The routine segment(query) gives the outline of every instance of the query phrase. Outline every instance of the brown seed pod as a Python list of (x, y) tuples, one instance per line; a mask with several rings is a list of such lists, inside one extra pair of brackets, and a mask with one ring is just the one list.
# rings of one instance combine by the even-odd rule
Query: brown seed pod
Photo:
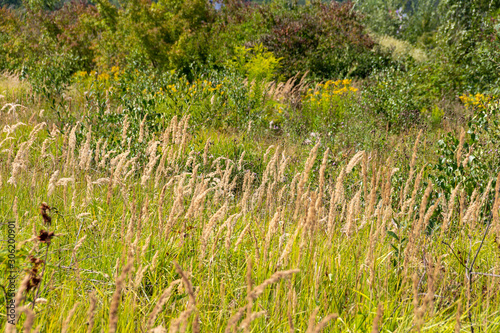
[(43, 202), (42, 202), (40, 206), (40, 214), (41, 214), (45, 224), (48, 225), (52, 224), (51, 223), (51, 218), (48, 214), (48, 210), (49, 212), (51, 209), (49, 205), (47, 203)]
[(51, 240), (55, 235), (54, 232), (50, 232), (42, 229), (41, 231), (40, 229), (40, 233), (37, 237), (38, 241), (39, 241), (42, 243), (50, 244)]

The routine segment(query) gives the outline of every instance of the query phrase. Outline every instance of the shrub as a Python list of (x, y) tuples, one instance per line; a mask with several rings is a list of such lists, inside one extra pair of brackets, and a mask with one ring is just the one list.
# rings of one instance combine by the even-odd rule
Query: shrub
[(257, 83), (267, 82), (272, 80), (276, 76), (276, 72), (280, 67), (280, 59), (278, 59), (261, 44), (259, 44), (251, 48), (241, 47), (235, 47), (235, 55), (228, 63), (228, 67), (238, 72), (242, 75), (247, 77), (250, 82), (254, 81)]
[(373, 69), (389, 62), (389, 58), (375, 48), (375, 43), (369, 36), (361, 23), (361, 19), (357, 12), (353, 10), (352, 2), (340, 3), (333, 1), (327, 4), (318, 3), (310, 6), (300, 6), (288, 11), (279, 12), (273, 16), (273, 25), (270, 32), (260, 39), (266, 47), (278, 57), (283, 58), (282, 74), (286, 77), (291, 77), (300, 72), (310, 71), (313, 77), (321, 78), (344, 77), (349, 76), (366, 77)]
[(383, 118), (387, 125), (389, 130), (396, 132), (409, 128), (421, 122), (420, 111), (427, 105), (417, 98), (418, 93), (417, 84), (409, 77), (407, 73), (399, 70), (389, 69), (380, 72), (375, 75), (366, 83), (362, 92), (363, 99), (363, 103), (371, 113)]

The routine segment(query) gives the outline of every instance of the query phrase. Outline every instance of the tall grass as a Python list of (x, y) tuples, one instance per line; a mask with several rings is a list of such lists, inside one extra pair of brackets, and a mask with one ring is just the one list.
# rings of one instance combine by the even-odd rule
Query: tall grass
[[(233, 160), (211, 155), (208, 141), (201, 151), (193, 150), (189, 118), (173, 119), (161, 135), (151, 137), (142, 156), (110, 151), (87, 130), (81, 144), (74, 138), (82, 129), (78, 123), (64, 129), (44, 123), (7, 123), (0, 135), (0, 212), (3, 221), (16, 220), (17, 263), (21, 272), (16, 296), (17, 330), (48, 332), (127, 332), (132, 331), (179, 332), (359, 332), (458, 331), (462, 329), (493, 332), (500, 330), (500, 262), (499, 181), (483, 193), (468, 197), (458, 185), (449, 202), (436, 191), (423, 168), (418, 170), (417, 142), (409, 164), (410, 172), (403, 175), (392, 161), (379, 158), (376, 152), (360, 151), (336, 167), (329, 163), (330, 151), (319, 154), (322, 143), (318, 140), (306, 160), (292, 162), (283, 146), (270, 147), (264, 156), (265, 170), (260, 178), (245, 169), (244, 154)], [(485, 211), (488, 192), (495, 191), (493, 211)], [(1, 326), (13, 332), (2, 313)], [(439, 222), (442, 228), (430, 229), (431, 220)], [(395, 176), (402, 177), (404, 186), (396, 186)], [(130, 145), (124, 128), (123, 147)], [(461, 149), (457, 150), (457, 160), (462, 163)]]

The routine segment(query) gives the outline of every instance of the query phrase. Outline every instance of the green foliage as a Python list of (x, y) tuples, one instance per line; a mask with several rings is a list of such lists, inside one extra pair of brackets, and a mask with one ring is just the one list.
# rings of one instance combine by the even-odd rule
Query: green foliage
[(276, 73), (280, 66), (280, 59), (278, 59), (261, 44), (259, 44), (251, 48), (241, 47), (236, 47), (234, 51), (235, 55), (228, 63), (228, 67), (242, 75), (247, 77), (250, 82), (254, 81), (258, 84), (270, 81), (276, 77)]
[(128, 116), (130, 137), (136, 139), (139, 134), (139, 125), (147, 116), (146, 129), (153, 134), (161, 131), (166, 121), (170, 121), (174, 116), (181, 117), (189, 113), (193, 128), (246, 129), (251, 120), (259, 129), (267, 125), (273, 116), (268, 107), (261, 108), (266, 99), (262, 84), (254, 84), (252, 89), (244, 77), (231, 71), (213, 71), (198, 75), (191, 81), (185, 76), (175, 71), (164, 72), (139, 70), (127, 68), (121, 69), (117, 66), (106, 72), (79, 72), (74, 75), (73, 80), (74, 87), (79, 91), (85, 91), (84, 99), (79, 101), (86, 106), (84, 122), (87, 126), (91, 125), (97, 135), (107, 139), (109, 144), (119, 150), (127, 147), (120, 146), (121, 138), (121, 126), (125, 116)]
[(428, 120), (431, 126), (434, 128), (438, 127), (441, 123), (443, 119), (444, 115), (444, 110), (439, 107), (439, 106), (435, 105), (428, 109), (422, 109), (421, 114), (422, 112), (422, 116), (426, 117)]
[(330, 135), (335, 134), (343, 123), (346, 116), (351, 110), (355, 101), (354, 93), (358, 90), (351, 86), (351, 80), (347, 80), (328, 81), (323, 84), (318, 84), (315, 89), (310, 88), (307, 92), (302, 101), (302, 108), (300, 114), (293, 123), (300, 124), (314, 132), (328, 133)]
[[(500, 142), (500, 124), (498, 120), (498, 104), (492, 101), (487, 104), (482, 104), (483, 95), (478, 95), (471, 97), (463, 97), (462, 100), (473, 109), (473, 115), (467, 125), (467, 129), (459, 140), (451, 133), (438, 142), (438, 152), (439, 160), (433, 167), (435, 184), (448, 196), (459, 183), (469, 196), (475, 191), (481, 193), (486, 190), (486, 185), (491, 179), (493, 188), (497, 182), (489, 175), (498, 173), (500, 168), (497, 162), (500, 157), (498, 149)], [(494, 195), (490, 195), (488, 202), (491, 206)]]
[(360, 0), (355, 1), (357, 10), (365, 14), (365, 21), (370, 28), (375, 32), (379, 34), (389, 35), (400, 39), (404, 39), (414, 43), (418, 41), (424, 41), (426, 37), (430, 35), (442, 24), (443, 16), (446, 6), (441, 0), (418, 0), (414, 1), (402, 0)]
[(408, 73), (396, 70), (386, 70), (378, 73), (374, 76), (367, 83), (363, 90), (363, 103), (372, 112), (384, 118), (387, 123), (390, 130), (397, 132), (412, 127), (420, 122), (420, 111), (425, 105), (417, 98), (418, 92), (416, 83), (412, 80), (408, 80)]
[(273, 24), (269, 32), (260, 39), (266, 47), (277, 56), (283, 58), (282, 74), (286, 77), (291, 77), (300, 72), (304, 73), (308, 70), (313, 77), (324, 79), (329, 79), (335, 77), (365, 77), (375, 69), (388, 63), (390, 59), (374, 47), (375, 43), (369, 36), (361, 23), (360, 17), (349, 2), (340, 4), (333, 1), (327, 4), (317, 3), (307, 6), (297, 6), (291, 10), (272, 13)]

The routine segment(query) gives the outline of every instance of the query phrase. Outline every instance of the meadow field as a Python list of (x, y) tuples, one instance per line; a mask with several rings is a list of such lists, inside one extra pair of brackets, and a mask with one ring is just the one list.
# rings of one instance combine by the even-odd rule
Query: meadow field
[[(202, 1), (145, 1), (81, 3), (36, 2), (0, 7), (0, 145), (1, 300), (0, 329), (13, 332), (500, 332), (500, 203), (499, 38), (496, 4), (473, 1), (472, 12), (461, 12), (460, 1), (427, 8), (425, 0), (408, 12), (379, 16), (377, 0), (324, 4), (316, 2), (299, 5), (283, 0), (257, 5), (228, 0), (216, 11)], [(441, 9), (442, 21), (432, 21), (422, 29), (417, 20)], [(463, 28), (463, 36), (448, 28), (451, 22)], [(464, 22), (473, 18), (478, 25), (466, 26)], [(198, 41), (214, 33), (205, 44)]]

